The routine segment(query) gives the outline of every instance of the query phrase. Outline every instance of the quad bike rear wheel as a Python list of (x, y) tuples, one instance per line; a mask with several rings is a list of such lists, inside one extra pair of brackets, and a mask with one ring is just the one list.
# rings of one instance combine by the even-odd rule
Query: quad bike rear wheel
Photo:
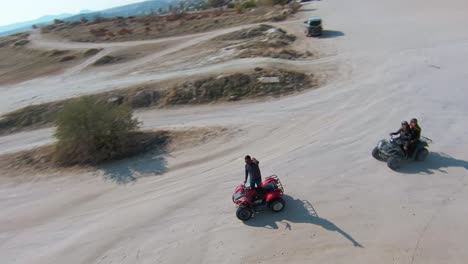
[(285, 200), (280, 197), (278, 197), (270, 202), (270, 209), (274, 212), (279, 212), (283, 210), (285, 206)]
[(400, 157), (390, 157), (387, 161), (387, 165), (390, 169), (395, 170), (399, 168), (402, 160)]
[(382, 161), (384, 160), (380, 157), (378, 148), (377, 147), (374, 147), (373, 151), (372, 149), (372, 156), (376, 159), (380, 161)]
[(250, 219), (252, 217), (253, 213), (251, 208), (247, 206), (243, 205), (242, 205), (237, 208), (236, 215), (239, 220), (246, 221)]
[(423, 148), (419, 150), (416, 154), (416, 160), (419, 161), (424, 161), (427, 157), (429, 153), (429, 151), (425, 148)]

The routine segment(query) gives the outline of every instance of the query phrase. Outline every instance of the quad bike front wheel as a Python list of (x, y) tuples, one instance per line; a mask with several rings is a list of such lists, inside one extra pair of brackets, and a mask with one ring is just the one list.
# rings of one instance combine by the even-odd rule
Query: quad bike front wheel
[(384, 160), (380, 157), (379, 152), (380, 152), (378, 148), (377, 147), (374, 147), (373, 151), (372, 149), (372, 156), (376, 159), (380, 161), (382, 161)]
[(270, 207), (273, 212), (278, 212), (282, 211), (285, 207), (285, 200), (280, 197), (278, 197), (270, 202)]
[(390, 157), (387, 161), (387, 165), (390, 169), (395, 170), (399, 168), (402, 160), (400, 157)]
[(246, 221), (250, 219), (252, 217), (253, 213), (251, 208), (247, 206), (243, 205), (237, 208), (236, 215), (239, 220)]
[(427, 157), (429, 153), (429, 151), (425, 148), (423, 148), (419, 150), (416, 154), (416, 160), (419, 161), (424, 161)]

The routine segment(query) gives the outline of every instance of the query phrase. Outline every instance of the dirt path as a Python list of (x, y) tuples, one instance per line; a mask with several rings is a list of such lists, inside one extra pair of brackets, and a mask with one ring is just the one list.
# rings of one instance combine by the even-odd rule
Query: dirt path
[[(252, 104), (247, 103), (139, 112), (145, 127), (224, 126), (239, 130), (236, 135), (161, 157), (146, 157), (105, 166), (96, 172), (41, 179), (21, 183), (2, 178), (0, 189), (0, 254), (4, 263), (282, 263), (351, 263), (465, 263), (468, 256), (466, 252), (468, 185), (468, 157), (466, 133), (468, 129), (467, 80), (468, 33), (463, 28), (468, 22), (466, 2), (461, 0), (437, 1), (415, 1), (330, 0), (309, 3), (302, 15), (322, 15), (327, 31), (323, 39), (301, 39), (299, 45), (318, 44), (339, 64), (339, 78), (320, 89), (278, 100)], [(263, 213), (245, 224), (236, 220), (230, 195), (243, 176), (242, 156), (249, 153), (260, 160), (263, 175), (275, 173), (281, 177), (287, 194), (287, 208), (282, 214)], [(408, 163), (398, 172), (394, 172), (370, 156), (370, 151), (378, 140), (397, 128), (402, 118), (420, 118), (424, 135), (433, 139), (432, 152), (426, 163)], [(117, 186), (112, 179), (137, 175), (137, 182)], [(35, 138), (36, 133), (25, 133), (18, 144), (28, 144), (28, 138)], [(255, 63), (249, 60), (229, 63), (242, 67)], [(301, 23), (287, 25), (289, 30), (299, 32)], [(216, 70), (216, 66), (211, 66), (203, 70)], [(37, 134), (48, 135), (51, 131), (43, 131)]]

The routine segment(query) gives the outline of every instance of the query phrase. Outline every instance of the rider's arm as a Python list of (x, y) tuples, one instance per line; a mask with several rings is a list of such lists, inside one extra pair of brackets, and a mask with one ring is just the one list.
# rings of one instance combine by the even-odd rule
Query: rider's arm
[(389, 133), (392, 135), (397, 135), (401, 133), (401, 129), (400, 128), (397, 132)]
[(245, 178), (244, 182), (247, 182), (248, 175), (248, 171), (246, 166), (245, 171)]

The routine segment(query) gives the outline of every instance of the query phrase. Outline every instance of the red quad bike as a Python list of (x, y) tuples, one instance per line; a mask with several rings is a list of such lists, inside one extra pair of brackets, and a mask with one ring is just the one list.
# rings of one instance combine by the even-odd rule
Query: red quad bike
[(285, 202), (283, 198), (284, 189), (279, 179), (275, 174), (266, 178), (261, 185), (262, 188), (250, 188), (242, 184), (237, 187), (232, 197), (233, 201), (237, 207), (236, 215), (238, 219), (245, 221), (249, 220), (253, 216), (254, 212), (258, 212), (270, 208), (274, 212), (279, 212), (283, 210), (285, 206)]

